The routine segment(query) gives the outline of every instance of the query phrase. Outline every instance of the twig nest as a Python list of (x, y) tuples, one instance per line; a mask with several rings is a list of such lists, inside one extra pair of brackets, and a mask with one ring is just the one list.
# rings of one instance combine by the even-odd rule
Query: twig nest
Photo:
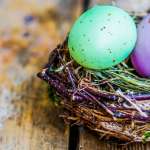
[(132, 18), (126, 12), (119, 8), (113, 6), (101, 5), (102, 6), (98, 5), (83, 13), (77, 20), (73, 26), (70, 32), (69, 36), (68, 45), (70, 53), (74, 60), (84, 67), (92, 69), (105, 69), (113, 66), (121, 62), (129, 56), (133, 49), (134, 48), (137, 37), (136, 27), (134, 22)]

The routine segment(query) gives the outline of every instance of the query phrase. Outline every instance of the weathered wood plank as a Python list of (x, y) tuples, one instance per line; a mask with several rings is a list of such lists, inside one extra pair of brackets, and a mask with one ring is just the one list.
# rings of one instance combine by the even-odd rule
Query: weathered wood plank
[[(83, 128), (80, 128), (79, 131), (79, 135), (80, 133), (79, 138), (79, 150), (108, 150), (110, 145), (106, 143), (103, 142), (105, 141), (101, 141), (96, 138), (96, 136), (92, 135), (94, 134), (89, 133), (89, 131)], [(113, 149), (113, 146), (110, 147)]]
[[(65, 36), (69, 29), (71, 22), (80, 12), (79, 3), (72, 0), (68, 0), (64, 3), (60, 0), (43, 1), (41, 0), (37, 1), (33, 0), (29, 1), (23, 0), (15, 0), (13, 1), (8, 0), (4, 1), (0, 1), (0, 14), (1, 18), (0, 27), (0, 33), (2, 33), (0, 39), (0, 73), (0, 127), (3, 126), (0, 130), (0, 150), (68, 150), (69, 131), (67, 126), (63, 122), (59, 115), (62, 110), (49, 101), (47, 89), (43, 81), (41, 81), (34, 76), (40, 69), (43, 64), (47, 62), (48, 58), (49, 49), (53, 49)], [(44, 22), (32, 21), (26, 24), (25, 21), (25, 17), (33, 18), (31, 15), (41, 17), (46, 20)], [(17, 94), (16, 98), (11, 96)], [(67, 6), (66, 12), (63, 10)], [(33, 76), (34, 80), (31, 80)], [(15, 108), (15, 110), (11, 110)]]
[[(17, 108), (19, 107), (20, 108), (20, 112), (18, 116), (11, 118), (7, 121), (6, 122), (4, 127), (0, 132), (0, 150), (67, 150), (68, 148), (68, 137), (69, 131), (67, 126), (65, 126), (61, 118), (59, 118), (59, 115), (62, 110), (56, 106), (51, 102), (48, 99), (47, 92), (46, 88), (42, 86), (40, 81), (34, 79), (34, 83), (30, 83), (31, 88), (26, 89), (28, 94), (28, 95), (23, 96), (21, 101), (17, 101), (16, 104), (17, 104)], [(41, 87), (38, 86), (41, 85)]]
[(145, 144), (139, 143), (134, 143), (127, 145), (122, 146), (115, 144), (111, 144), (107, 142), (109, 141), (100, 141), (97, 136), (94, 135), (90, 133), (87, 129), (81, 128), (80, 127), (79, 144), (79, 150), (149, 150), (150, 148), (150, 143)]

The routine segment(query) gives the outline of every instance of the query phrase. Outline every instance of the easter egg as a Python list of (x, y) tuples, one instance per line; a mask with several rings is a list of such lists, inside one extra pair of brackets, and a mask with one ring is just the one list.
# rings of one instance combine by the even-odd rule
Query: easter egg
[(70, 54), (74, 60), (82, 66), (91, 69), (105, 69), (113, 66), (121, 62), (129, 56), (133, 49), (134, 48), (137, 36), (136, 28), (135, 24), (133, 20), (129, 15), (128, 13), (119, 8), (113, 6), (105, 5), (96, 5), (96, 6), (90, 9), (81, 15), (74, 24), (69, 34), (68, 41), (68, 46)]
[(134, 67), (139, 74), (140, 75), (144, 77), (150, 77), (150, 15), (149, 15), (145, 17), (138, 26), (138, 37), (135, 49), (132, 54), (131, 57), (132, 63)]

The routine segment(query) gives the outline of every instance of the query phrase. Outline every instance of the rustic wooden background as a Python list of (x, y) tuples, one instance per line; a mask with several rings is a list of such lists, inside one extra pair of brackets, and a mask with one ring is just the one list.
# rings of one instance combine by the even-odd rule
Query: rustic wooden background
[[(0, 150), (68, 150), (66, 149), (74, 150), (117, 150), (121, 149), (132, 150), (150, 150), (150, 143), (146, 144), (134, 143), (127, 146), (120, 146), (114, 143), (110, 143), (107, 141), (100, 141), (97, 136), (93, 135), (89, 130), (80, 127), (65, 125), (63, 121), (59, 116), (63, 111), (53, 100), (50, 100), (48, 96), (47, 85), (36, 77), (36, 74), (47, 60), (49, 51), (64, 39), (73, 21), (80, 13), (82, 8), (81, 5), (82, 0), (52, 0), (48, 1), (36, 0), (29, 1), (23, 0), (2, 0), (0, 3), (0, 78)], [(140, 4), (143, 7), (142, 12), (148, 6), (147, 0), (144, 1), (146, 7), (141, 2)], [(139, 0), (135, 0), (136, 6), (136, 12), (139, 6)], [(122, 5), (119, 0), (119, 5), (127, 7), (127, 3)], [(98, 0), (93, 0), (91, 5), (98, 2)], [(135, 8), (130, 5), (131, 10)], [(106, 2), (105, 0), (100, 2)]]

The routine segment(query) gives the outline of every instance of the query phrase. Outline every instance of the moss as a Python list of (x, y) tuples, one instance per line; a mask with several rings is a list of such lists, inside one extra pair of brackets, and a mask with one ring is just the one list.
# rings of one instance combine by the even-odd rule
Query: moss
[(47, 88), (48, 92), (49, 100), (55, 102), (53, 103), (58, 104), (60, 102), (60, 98), (57, 94), (56, 96), (56, 92), (53, 87), (49, 86)]

